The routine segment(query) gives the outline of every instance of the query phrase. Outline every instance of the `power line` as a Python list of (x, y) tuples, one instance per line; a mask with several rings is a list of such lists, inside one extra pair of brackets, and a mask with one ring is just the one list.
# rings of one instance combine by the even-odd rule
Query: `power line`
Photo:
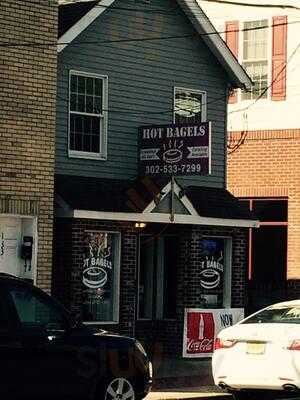
[[(179, 12), (178, 7), (169, 8), (159, 8), (155, 9), (147, 8), (139, 8), (121, 7), (113, 5), (103, 5), (99, 4), (92, 7), (95, 8), (108, 9), (121, 11), (138, 12), (158, 14), (166, 15), (179, 14)], [(64, 7), (64, 6), (65, 5), (61, 6)], [(71, 4), (73, 3), (68, 3)]]
[[(243, 108), (238, 110), (234, 110), (228, 114), (231, 114), (242, 111), (246, 111), (248, 110), (256, 104), (273, 85), (273, 84), (281, 81), (284, 77), (282, 77), (279, 81), (278, 78), (283, 72), (285, 72), (289, 63), (295, 55), (300, 47), (300, 41), (294, 50), (289, 57), (286, 63), (282, 69), (280, 70), (272, 81), (260, 94), (255, 100), (255, 101), (246, 107)], [(228, 145), (229, 150), (228, 154), (231, 154), (236, 151), (244, 144), (247, 137), (248, 132), (245, 130), (243, 130), (239, 140), (238, 141), (234, 146)]]
[(282, 23), (277, 24), (265, 25), (240, 29), (227, 30), (223, 31), (215, 31), (204, 33), (200, 33), (196, 32), (192, 34), (180, 35), (160, 36), (124, 39), (107, 40), (87, 41), (77, 41), (61, 42), (57, 41), (53, 42), (0, 42), (0, 46), (5, 48), (10, 47), (48, 47), (61, 45), (62, 47), (71, 43), (74, 45), (79, 46), (85, 44), (97, 44), (102, 45), (118, 43), (142, 42), (151, 41), (158, 41), (179, 39), (195, 37), (203, 37), (213, 35), (221, 35), (226, 33), (230, 33), (252, 31), (260, 30), (269, 28), (289, 25), (294, 24), (299, 24), (300, 21), (292, 21), (288, 22)]
[(262, 8), (274, 8), (287, 9), (300, 10), (300, 7), (295, 6), (291, 5), (287, 5), (269, 4), (264, 3), (262, 4), (257, 4), (245, 2), (241, 2), (232, 0), (200, 0), (202, 1), (215, 3), (233, 5), (249, 7)]
[[(153, 111), (133, 111), (132, 108), (118, 108), (114, 109), (108, 108), (110, 109), (102, 109), (103, 112), (116, 113), (128, 115), (156, 115), (169, 114), (174, 113), (174, 108), (166, 109), (167, 110)], [(203, 107), (207, 105), (216, 103), (222, 100), (225, 101), (226, 99), (226, 95), (225, 97), (224, 95), (206, 102), (205, 103), (201, 103), (202, 108)], [(67, 99), (59, 95), (56, 97), (65, 103), (69, 104), (69, 99)], [(180, 111), (186, 111), (177, 107), (176, 109)]]
[[(237, 1), (231, 0), (198, 0), (199, 7), (201, 8), (201, 1), (223, 4), (242, 6), (246, 7), (269, 8), (291, 9), (296, 10), (300, 10), (300, 7), (295, 6), (287, 4), (280, 5), (278, 4), (266, 4), (268, 3), (257, 4), (246, 2)], [(116, 10), (127, 11), (140, 11), (148, 13), (148, 12), (161, 13), (161, 12), (166, 13), (171, 13), (175, 10), (177, 13), (178, 7), (164, 8), (156, 8), (150, 9), (152, 8), (138, 7), (139, 8), (134, 7), (130, 8), (131, 7), (122, 7), (109, 5), (105, 5), (97, 4), (92, 8), (99, 8), (106, 9), (111, 8)], [(79, 2), (75, 0), (61, 5), (61, 7), (67, 6), (71, 4), (75, 4)]]
[(300, 41), (294, 50), (289, 57), (286, 63), (283, 67), (277, 74), (273, 80), (260, 94), (254, 101), (254, 102), (243, 108), (242, 108), (229, 112), (229, 115), (239, 112), (248, 110), (256, 104), (258, 100), (260, 100), (265, 94), (273, 85), (274, 83), (279, 82), (283, 79), (282, 77), (279, 81), (278, 78), (286, 69), (288, 65), (294, 56), (297, 52), (300, 47)]

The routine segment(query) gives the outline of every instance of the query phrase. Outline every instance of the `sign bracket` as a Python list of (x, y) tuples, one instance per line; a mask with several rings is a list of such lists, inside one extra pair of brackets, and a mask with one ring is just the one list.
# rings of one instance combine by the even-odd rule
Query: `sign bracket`
[(174, 191), (175, 185), (175, 179), (173, 174), (171, 177), (171, 206), (170, 221), (173, 223), (175, 219), (175, 195)]

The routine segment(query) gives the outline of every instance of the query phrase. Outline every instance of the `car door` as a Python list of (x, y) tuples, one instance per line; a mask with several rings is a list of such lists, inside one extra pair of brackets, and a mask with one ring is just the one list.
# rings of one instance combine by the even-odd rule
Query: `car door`
[(18, 331), (21, 338), (22, 346), (21, 352), (23, 358), (28, 361), (24, 364), (23, 377), (23, 393), (29, 396), (43, 396), (58, 397), (67, 395), (69, 396), (78, 392), (76, 376), (76, 349), (68, 344), (68, 337), (69, 323), (63, 310), (46, 294), (30, 285), (18, 283), (7, 285), (7, 293), (15, 309), (18, 318), (19, 326)]
[(16, 315), (0, 282), (0, 375), (1, 379), (0, 386), (0, 398), (6, 399), (4, 398), (10, 399), (15, 397), (22, 393), (22, 371), (23, 367), (22, 362), (21, 345), (21, 339), (17, 332), (17, 322)]

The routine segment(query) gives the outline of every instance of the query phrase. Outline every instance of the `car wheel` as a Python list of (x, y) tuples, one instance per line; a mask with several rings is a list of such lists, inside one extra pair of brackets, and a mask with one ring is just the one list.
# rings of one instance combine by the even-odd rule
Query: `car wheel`
[(120, 377), (121, 378), (116, 378), (110, 381), (106, 387), (104, 393), (104, 400), (136, 400), (135, 390), (130, 382), (124, 378)]

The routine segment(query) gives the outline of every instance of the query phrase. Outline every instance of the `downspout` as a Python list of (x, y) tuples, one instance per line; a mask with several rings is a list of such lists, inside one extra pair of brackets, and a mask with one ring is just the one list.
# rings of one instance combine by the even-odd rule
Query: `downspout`
[(227, 164), (228, 160), (227, 153), (228, 135), (228, 125), (227, 127), (228, 121), (228, 102), (230, 91), (230, 87), (231, 86), (227, 85), (226, 92), (226, 97), (225, 108), (226, 106), (225, 113), (225, 128), (224, 141), (225, 141), (224, 145), (225, 159), (224, 178), (224, 186), (226, 190), (227, 188)]

